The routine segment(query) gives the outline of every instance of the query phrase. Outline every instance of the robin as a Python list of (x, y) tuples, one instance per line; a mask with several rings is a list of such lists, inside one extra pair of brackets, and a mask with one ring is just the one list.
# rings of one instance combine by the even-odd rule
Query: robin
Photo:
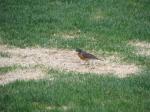
[(100, 60), (95, 56), (82, 50), (77, 48), (76, 51), (78, 54), (78, 55), (80, 58), (81, 59), (86, 61), (91, 60)]

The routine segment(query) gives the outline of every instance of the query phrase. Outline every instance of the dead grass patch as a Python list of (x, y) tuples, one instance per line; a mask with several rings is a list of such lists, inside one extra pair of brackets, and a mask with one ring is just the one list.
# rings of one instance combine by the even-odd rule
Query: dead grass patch
[(62, 105), (57, 106), (59, 105), (55, 106), (57, 105), (50, 105), (43, 103), (38, 102), (34, 102), (32, 103), (35, 108), (37, 108), (49, 110), (56, 110), (54, 109), (67, 111), (71, 108), (70, 106)]
[(46, 109), (49, 110), (59, 109), (60, 110), (66, 111), (70, 109), (70, 107), (66, 106), (47, 106)]
[(150, 43), (142, 41), (141, 42), (139, 41), (131, 41), (133, 42), (129, 42), (129, 44), (135, 47), (136, 51), (134, 53), (138, 55), (146, 56), (150, 56)]
[(79, 38), (80, 36), (81, 31), (79, 30), (74, 31), (64, 32), (56, 33), (52, 34), (56, 37), (60, 37), (64, 39), (68, 39)]
[(40, 79), (44, 77), (44, 73), (39, 69), (33, 68), (27, 68), (29, 69), (25, 68), (27, 69), (18, 69), (20, 70), (16, 69), (15, 71), (11, 71), (7, 73), (3, 74), (0, 75), (0, 84), (5, 84), (16, 81), (17, 80), (29, 80), (34, 79), (35, 80)]
[[(99, 56), (100, 59), (104, 59), (102, 60), (97, 61), (97, 60), (88, 62), (90, 63), (89, 65), (83, 64), (84, 62), (78, 58), (76, 52), (68, 50), (55, 49), (37, 48), (27, 48), (23, 49), (19, 48), (12, 48), (5, 46), (0, 46), (0, 51), (3, 52), (7, 52), (12, 56), (8, 57), (4, 57), (0, 58), (0, 67), (10, 66), (15, 65), (20, 65), (24, 67), (32, 68), (34, 66), (41, 65), (46, 67), (51, 68), (62, 70), (79, 72), (84, 73), (88, 73), (107, 74), (112, 73), (118, 76), (119, 77), (125, 77), (129, 75), (130, 74), (134, 74), (139, 71), (139, 69), (136, 65), (127, 63), (120, 61), (121, 58), (116, 55), (109, 56), (105, 57)], [(38, 69), (28, 69), (19, 71), (11, 72), (1, 76), (1, 83), (6, 83), (10, 81), (10, 82), (18, 79), (20, 80), (23, 79), (36, 79), (43, 74), (41, 70), (37, 68)]]

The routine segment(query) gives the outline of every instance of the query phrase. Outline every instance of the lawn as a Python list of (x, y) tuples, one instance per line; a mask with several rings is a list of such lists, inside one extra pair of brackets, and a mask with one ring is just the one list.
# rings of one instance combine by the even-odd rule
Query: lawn
[(52, 70), (50, 70), (48, 74), (55, 77), (53, 81), (48, 80), (32, 81), (25, 82), (23, 81), (18, 81), (14, 83), (0, 87), (0, 91), (1, 111), (7, 112), (11, 111), (16, 112), (16, 111), (31, 112), (36, 112), (40, 111), (49, 112), (65, 112), (63, 111), (72, 112), (111, 112), (115, 111), (128, 112), (149, 112), (150, 108), (149, 106), (150, 102), (150, 82), (149, 72), (140, 74), (142, 76), (131, 77), (122, 79), (114, 77), (96, 76), (98, 75), (90, 74), (64, 73)]
[[(141, 73), (137, 73), (136, 75), (124, 78), (119, 78), (111, 74), (105, 75), (105, 76), (92, 73), (82, 73), (61, 71), (48, 68), (48, 72), (45, 74), (49, 77), (53, 77), (53, 80), (47, 79), (24, 81), (17, 81), (4, 85), (0, 85), (0, 111), (3, 112), (42, 112), (40, 111), (47, 112), (98, 112), (149, 112), (150, 110), (150, 65), (150, 56), (138, 55), (133, 52), (136, 48), (130, 45), (129, 43), (135, 41), (150, 43), (150, 0), (0, 0), (0, 45), (5, 45), (14, 46), (20, 48), (33, 47), (39, 47), (51, 49), (52, 48), (72, 50), (76, 48), (81, 48), (95, 53), (101, 55), (101, 54), (106, 55), (116, 53), (124, 57), (123, 60), (127, 62), (142, 66), (143, 70)], [(0, 75), (17, 69), (18, 65), (14, 65), (12, 66), (0, 67)], [(7, 57), (12, 57), (6, 52), (0, 52), (0, 58)]]

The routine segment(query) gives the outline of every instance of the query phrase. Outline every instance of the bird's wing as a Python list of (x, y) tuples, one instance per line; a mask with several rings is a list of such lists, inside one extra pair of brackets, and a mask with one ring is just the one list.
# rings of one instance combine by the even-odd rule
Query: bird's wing
[(94, 59), (99, 59), (97, 57), (91, 54), (86, 52), (82, 52), (82, 54), (85, 58)]

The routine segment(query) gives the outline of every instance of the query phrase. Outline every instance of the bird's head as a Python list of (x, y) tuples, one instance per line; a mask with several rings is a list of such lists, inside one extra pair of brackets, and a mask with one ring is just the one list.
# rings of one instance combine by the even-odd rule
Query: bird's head
[(77, 47), (76, 52), (78, 52), (78, 53), (82, 52), (82, 50), (78, 48)]

